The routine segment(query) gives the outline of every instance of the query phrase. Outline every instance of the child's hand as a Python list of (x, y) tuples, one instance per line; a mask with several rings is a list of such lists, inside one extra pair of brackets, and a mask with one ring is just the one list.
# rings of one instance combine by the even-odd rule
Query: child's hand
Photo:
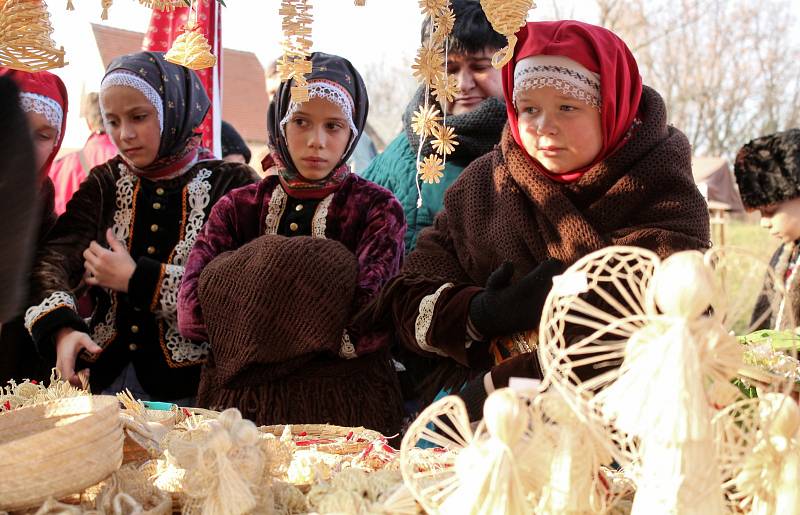
[(124, 245), (115, 238), (112, 231), (108, 228), (106, 236), (111, 250), (107, 250), (94, 241), (90, 245), (83, 253), (85, 260), (84, 266), (88, 274), (86, 281), (88, 285), (105, 287), (120, 292), (126, 293), (128, 289), (128, 283), (136, 267), (136, 263), (131, 257)]
[(80, 351), (83, 349), (93, 353), (98, 353), (103, 350), (95, 343), (88, 334), (69, 328), (63, 328), (56, 334), (56, 350), (57, 358), (56, 367), (62, 379), (70, 382), (73, 386), (80, 387), (82, 386), (81, 380), (75, 370), (76, 359)]

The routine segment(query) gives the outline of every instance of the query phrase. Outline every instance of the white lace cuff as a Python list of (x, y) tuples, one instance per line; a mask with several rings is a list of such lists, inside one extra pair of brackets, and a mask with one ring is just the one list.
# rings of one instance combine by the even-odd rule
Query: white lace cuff
[(77, 312), (75, 301), (70, 293), (62, 291), (56, 291), (43, 300), (40, 304), (28, 308), (25, 314), (24, 324), (29, 333), (32, 332), (33, 325), (41, 318), (53, 311), (62, 307), (67, 307)]
[(417, 345), (424, 351), (436, 354), (445, 357), (448, 355), (441, 350), (429, 344), (427, 340), (427, 333), (432, 323), (435, 306), (438, 299), (444, 290), (453, 286), (453, 283), (446, 283), (441, 286), (432, 294), (424, 297), (419, 304), (419, 311), (415, 323), (415, 333)]

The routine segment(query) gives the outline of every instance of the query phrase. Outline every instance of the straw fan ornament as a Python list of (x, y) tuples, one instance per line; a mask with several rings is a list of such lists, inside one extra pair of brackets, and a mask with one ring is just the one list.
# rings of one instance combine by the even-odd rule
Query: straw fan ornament
[(65, 66), (64, 57), (65, 53), (63, 47), (57, 50), (51, 36), (53, 29), (51, 25), (46, 3), (41, 0), (3, 0), (0, 4), (0, 66), (5, 66), (12, 69), (31, 72), (47, 70)]
[(279, 13), (282, 17), (282, 28), (284, 32), (283, 53), (277, 64), (277, 70), (282, 81), (295, 80), (291, 92), (292, 102), (301, 103), (309, 99), (308, 85), (306, 77), (312, 70), (312, 64), (309, 58), (312, 45), (311, 34), (311, 27), (313, 20), (311, 12), (312, 6), (309, 0), (282, 0)]
[[(455, 16), (449, 4), (449, 0), (420, 0), (419, 3), (423, 16), (428, 19), (430, 29), (428, 38), (419, 49), (412, 68), (414, 77), (425, 88), (424, 101), (417, 109), (412, 118), (412, 129), (420, 138), (416, 157), (417, 180), (415, 181), (418, 193), (417, 207), (422, 207), (422, 196), (420, 180), (428, 184), (439, 183), (443, 175), (447, 156), (452, 153), (458, 144), (453, 129), (446, 125), (446, 103), (454, 100), (459, 91), (455, 77), (448, 75), (446, 65), (449, 48), (448, 38), (455, 24)], [(435, 152), (422, 159), (422, 151), (427, 138), (432, 138), (431, 145)], [(435, 97), (442, 109), (430, 103), (431, 96)]]
[(508, 42), (507, 46), (495, 53), (492, 59), (492, 63), (495, 68), (500, 69), (511, 60), (517, 40), (515, 34), (526, 22), (528, 12), (536, 7), (535, 0), (480, 0), (483, 10), (495, 31), (505, 36)]
[(217, 58), (213, 55), (211, 46), (202, 31), (202, 27), (197, 22), (197, 10), (194, 0), (191, 5), (186, 25), (182, 34), (176, 38), (171, 47), (165, 56), (166, 60), (175, 64), (180, 65), (193, 70), (199, 70), (213, 67), (217, 63)]
[[(545, 385), (561, 394), (566, 404), (578, 415), (588, 437), (593, 437), (636, 482), (637, 490), (632, 513), (678, 513), (711, 515), (724, 512), (723, 484), (711, 421), (716, 411), (742, 397), (730, 381), (742, 373), (765, 380), (764, 375), (743, 363), (743, 348), (730, 331), (747, 303), (735, 296), (746, 294), (744, 285), (761, 284), (768, 273), (755, 275), (754, 270), (770, 272), (767, 267), (744, 267), (745, 276), (734, 274), (737, 265), (748, 262), (748, 258), (732, 251), (680, 252), (662, 261), (651, 251), (632, 247), (609, 247), (583, 257), (556, 280), (547, 300), (540, 325), (539, 358), (545, 377)], [(781, 296), (780, 283), (772, 278), (768, 283), (772, 296)], [(781, 388), (781, 382), (766, 378), (768, 387)]]

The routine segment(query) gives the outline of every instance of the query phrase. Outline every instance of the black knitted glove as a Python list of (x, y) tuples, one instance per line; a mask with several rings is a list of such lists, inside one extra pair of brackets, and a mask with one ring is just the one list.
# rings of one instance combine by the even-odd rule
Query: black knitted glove
[(563, 263), (554, 259), (547, 259), (515, 284), (509, 285), (515, 269), (511, 262), (505, 262), (493, 272), (487, 281), (485, 289), (473, 297), (470, 304), (469, 317), (474, 327), (486, 340), (532, 329), (538, 326), (545, 300), (552, 286), (552, 278), (563, 270)]

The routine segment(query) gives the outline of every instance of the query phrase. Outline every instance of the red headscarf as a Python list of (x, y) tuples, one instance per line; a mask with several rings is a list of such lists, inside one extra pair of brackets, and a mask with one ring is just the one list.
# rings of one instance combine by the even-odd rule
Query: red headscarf
[(65, 134), (66, 128), (68, 104), (67, 90), (62, 80), (57, 76), (47, 71), (33, 72), (26, 72), (4, 68), (0, 68), (0, 75), (5, 75), (10, 77), (15, 81), (21, 92), (33, 93), (47, 97), (60, 105), (63, 113), (58, 139), (52, 151), (40, 172), (40, 177), (47, 177), (51, 165), (59, 151)]
[(577, 62), (600, 76), (601, 112), (601, 126), (603, 133), (603, 148), (591, 164), (581, 169), (562, 175), (550, 173), (531, 157), (537, 168), (553, 179), (562, 182), (575, 182), (589, 169), (610, 155), (623, 145), (636, 117), (642, 92), (642, 84), (636, 61), (625, 43), (608, 29), (574, 20), (564, 20), (553, 22), (528, 22), (516, 35), (518, 39), (512, 60), (502, 68), (502, 78), (509, 123), (514, 138), (520, 148), (524, 149), (519, 133), (517, 113), (513, 101), (515, 64), (520, 60), (532, 56), (543, 55), (564, 56)]

